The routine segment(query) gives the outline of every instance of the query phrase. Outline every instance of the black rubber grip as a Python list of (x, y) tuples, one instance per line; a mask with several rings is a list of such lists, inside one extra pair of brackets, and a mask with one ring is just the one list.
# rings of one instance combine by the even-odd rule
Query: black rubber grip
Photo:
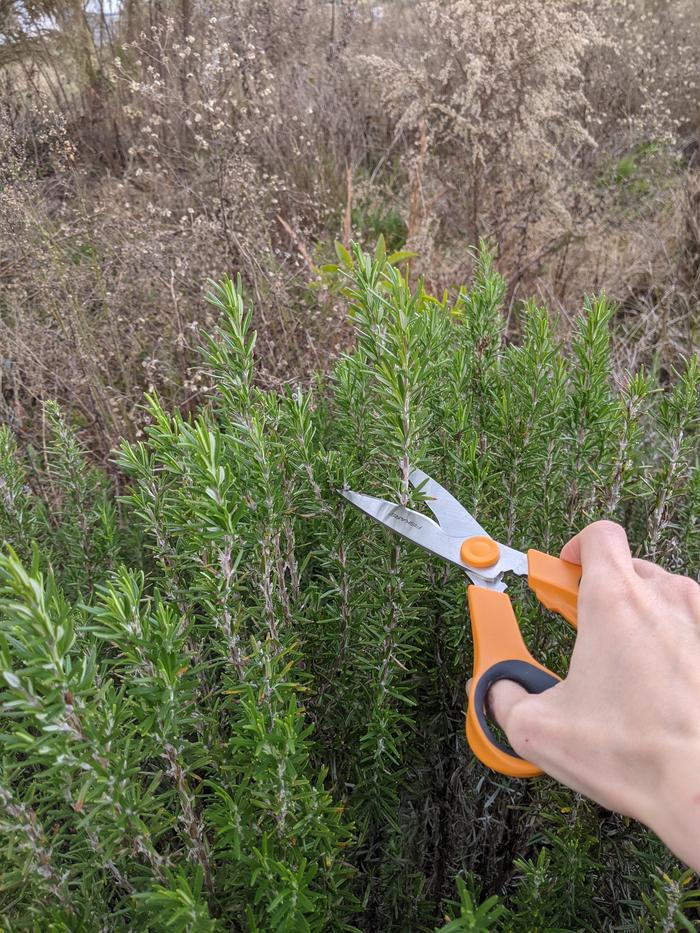
[(531, 694), (539, 694), (561, 682), (555, 677), (523, 660), (508, 660), (496, 663), (484, 673), (477, 682), (472, 700), (479, 723), (488, 740), (497, 748), (515, 758), (521, 758), (513, 750), (501, 742), (493, 735), (485, 714), (486, 698), (490, 687), (499, 680), (510, 680), (522, 686)]

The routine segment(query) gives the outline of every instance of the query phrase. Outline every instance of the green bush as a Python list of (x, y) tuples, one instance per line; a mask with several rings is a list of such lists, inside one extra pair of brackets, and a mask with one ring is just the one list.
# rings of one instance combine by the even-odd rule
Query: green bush
[[(700, 555), (698, 440), (698, 370), (695, 360), (663, 389), (645, 372), (614, 380), (609, 331), (611, 312), (604, 298), (587, 300), (570, 348), (557, 346), (546, 310), (527, 305), (520, 344), (507, 344), (500, 308), (504, 287), (484, 250), (475, 282), (450, 304), (413, 289), (380, 245), (375, 256), (344, 253), (332, 277), (348, 299), (357, 348), (310, 391), (265, 392), (255, 385), (254, 342), (240, 284), (225, 279), (211, 290), (222, 323), (202, 352), (214, 391), (209, 409), (190, 419), (169, 413), (152, 396), (147, 440), (122, 446), (116, 459), (128, 482), (126, 495), (115, 500), (55, 408), (47, 409), (46, 470), (25, 463), (8, 431), (0, 434), (0, 525), (9, 546), (1, 560), (0, 909), (5, 930), (450, 930), (692, 930), (699, 900), (692, 880), (653, 836), (629, 820), (602, 810), (547, 779), (518, 781), (489, 772), (472, 757), (464, 738), (464, 684), (472, 660), (463, 575), (368, 521), (336, 493), (343, 485), (410, 502), (409, 468), (420, 465), (457, 494), (499, 539), (555, 552), (574, 531), (598, 516), (623, 521), (636, 551), (676, 570), (697, 566)], [(567, 625), (540, 607), (522, 583), (510, 589), (534, 655), (563, 674), (573, 641)]]

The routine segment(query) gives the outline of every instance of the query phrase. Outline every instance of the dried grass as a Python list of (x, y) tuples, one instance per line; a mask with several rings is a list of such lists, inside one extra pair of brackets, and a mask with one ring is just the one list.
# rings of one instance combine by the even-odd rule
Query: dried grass
[(41, 430), (38, 401), (53, 396), (72, 409), (96, 453), (105, 458), (119, 435), (140, 436), (142, 390), (152, 386), (185, 411), (207, 396), (206, 380), (193, 363), (199, 328), (211, 324), (202, 294), (207, 278), (240, 272), (256, 305), (261, 378), (270, 384), (307, 380), (348, 345), (341, 303), (320, 286), (317, 272), (337, 239), (369, 242), (381, 233), (391, 247), (417, 250), (412, 271), (439, 291), (469, 277), (476, 237), (490, 237), (508, 281), (510, 326), (517, 330), (520, 299), (533, 292), (560, 309), (563, 328), (586, 292), (604, 289), (621, 304), (618, 358), (622, 367), (663, 359), (666, 366), (697, 343), (699, 253), (697, 149), (698, 129), (698, 4), (638, 4), (512, 2), (477, 0), (367, 3), (264, 0), (182, 2), (170, 20), (150, 5), (132, 0), (116, 21), (76, 22), (58, 14), (52, 28), (7, 30), (0, 68), (0, 282), (2, 414), (29, 441)]

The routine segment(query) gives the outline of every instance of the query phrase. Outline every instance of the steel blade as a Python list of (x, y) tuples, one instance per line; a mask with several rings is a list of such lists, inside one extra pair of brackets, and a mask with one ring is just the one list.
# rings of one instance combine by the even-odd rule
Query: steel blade
[[(415, 468), (410, 472), (409, 479), (414, 487), (420, 487), (420, 491), (427, 496), (425, 503), (437, 517), (441, 528), (449, 535), (463, 539), (476, 535), (491, 537), (470, 512), (450, 493), (425, 472)], [(500, 560), (492, 567), (482, 571), (481, 579), (492, 580), (507, 570), (520, 575), (527, 575), (528, 571), (527, 555), (522, 552), (498, 542), (500, 550)], [(462, 568), (467, 567), (460, 561)]]
[(341, 491), (343, 496), (355, 506), (381, 524), (430, 552), (464, 569), (464, 565), (459, 555), (459, 550), (463, 539), (453, 538), (446, 534), (434, 520), (413, 510), (382, 499), (345, 489)]
[(419, 487), (422, 494), (426, 496), (425, 505), (435, 514), (443, 531), (447, 534), (453, 536), (459, 536), (463, 539), (476, 535), (488, 536), (488, 534), (470, 512), (450, 493), (426, 473), (416, 468), (411, 471), (409, 479), (414, 487)]
[(433, 554), (452, 563), (469, 575), (476, 584), (498, 589), (506, 589), (501, 579), (504, 572), (509, 569), (519, 574), (527, 574), (527, 557), (524, 553), (500, 544), (500, 559), (492, 567), (476, 570), (463, 562), (460, 555), (461, 546), (465, 538), (475, 534), (487, 534), (475, 519), (466, 530), (463, 524), (458, 534), (448, 534), (432, 519), (416, 511), (379, 498), (346, 489), (340, 493), (356, 507), (379, 523)]

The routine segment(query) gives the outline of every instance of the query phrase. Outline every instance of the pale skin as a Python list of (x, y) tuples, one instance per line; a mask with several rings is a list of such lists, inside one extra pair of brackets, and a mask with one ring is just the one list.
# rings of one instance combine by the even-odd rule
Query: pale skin
[(489, 691), (491, 715), (504, 730), (514, 751), (553, 777), (605, 807), (637, 819), (652, 829), (681, 860), (700, 873), (700, 585), (690, 578), (670, 573), (652, 563), (632, 557), (624, 529), (615, 523), (602, 521), (590, 525), (565, 545), (560, 557), (583, 566), (578, 603), (578, 632), (567, 678), (541, 695), (530, 695), (514, 682), (500, 681)]

